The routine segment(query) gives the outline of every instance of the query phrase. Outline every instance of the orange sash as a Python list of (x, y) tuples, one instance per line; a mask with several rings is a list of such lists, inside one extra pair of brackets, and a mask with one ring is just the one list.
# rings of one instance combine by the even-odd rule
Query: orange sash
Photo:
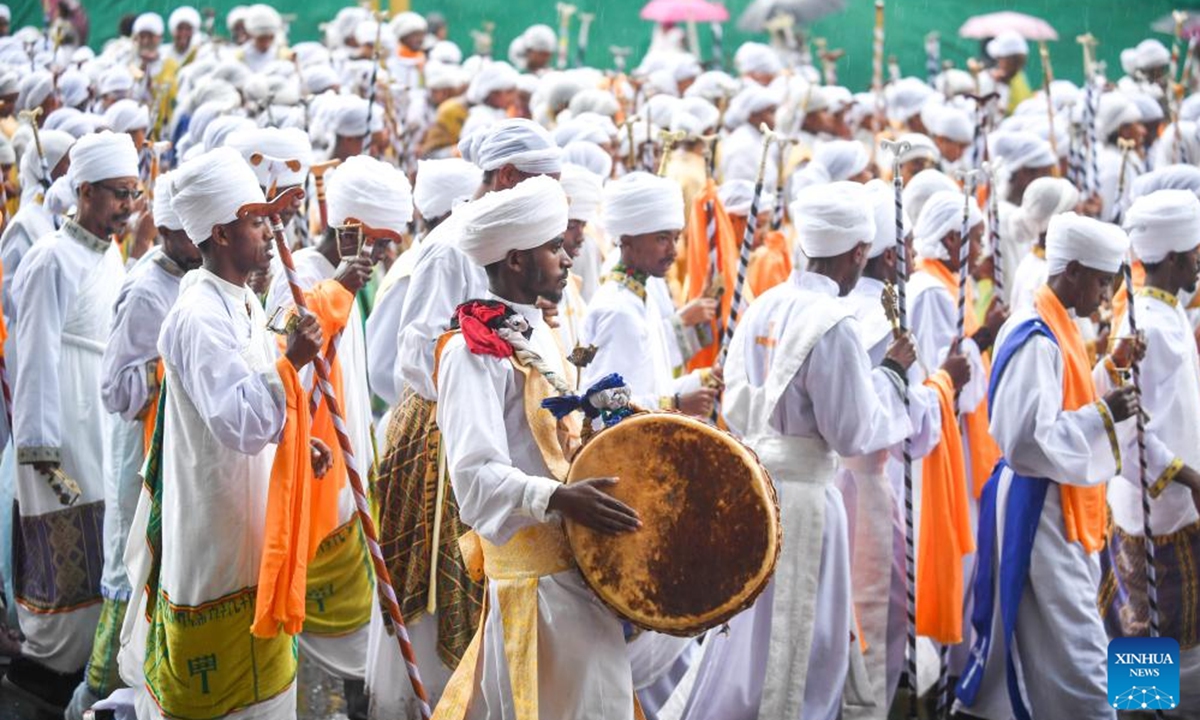
[(916, 632), (945, 645), (962, 642), (963, 598), (963, 557), (975, 550), (970, 520), (969, 501), (962, 478), (965, 474), (962, 440), (955, 413), (955, 390), (948, 373), (939, 370), (925, 380), (925, 385), (937, 392), (941, 414), (941, 440), (923, 461), (921, 513), (916, 583)]
[[(1111, 326), (1114, 333), (1121, 327), (1128, 303), (1128, 290), (1123, 282), (1121, 287), (1114, 293), (1111, 304), (1112, 310)], [(1143, 263), (1139, 260), (1135, 260), (1131, 268), (1132, 279), (1135, 291), (1145, 286), (1146, 271)]]
[[(1070, 413), (1098, 400), (1085, 344), (1073, 319), (1048, 285), (1043, 285), (1035, 293), (1035, 309), (1057, 339), (1063, 362), (1063, 410)], [(1066, 536), (1069, 541), (1078, 542), (1089, 552), (1096, 552), (1104, 547), (1107, 517), (1106, 498), (1106, 485), (1102, 484), (1088, 487), (1060, 484), (1061, 498)]]
[[(990, 435), (986, 396), (975, 409), (963, 414), (962, 418), (968, 447), (971, 457), (971, 482), (973, 497), (978, 500), (991, 473), (1002, 454), (998, 446)], [(941, 262), (918, 257), (916, 261), (916, 268), (927, 273), (939, 281), (952, 297), (957, 298), (958, 288), (958, 278)], [(964, 331), (967, 336), (973, 335), (980, 327), (979, 319), (972, 310), (974, 306), (974, 295), (971, 283), (966, 283), (966, 311), (964, 321)], [(984, 372), (990, 374), (991, 363), (989, 354), (984, 354), (982, 358)]]
[(155, 391), (149, 397), (145, 412), (142, 418), (144, 443), (143, 447), (145, 452), (149, 452), (158, 414), (158, 399), (164, 378), (164, 365), (161, 358), (156, 363), (156, 376), (157, 382)]
[(792, 264), (786, 238), (780, 231), (769, 231), (765, 234), (763, 245), (754, 251), (747, 273), (747, 282), (752, 293), (756, 297), (764, 293), (771, 288), (787, 280), (792, 271)]
[[(718, 272), (723, 280), (725, 290), (721, 300), (721, 316), (723, 323), (728, 321), (736, 278), (736, 273), (741, 237), (735, 233), (731, 221), (719, 199), (715, 182), (710, 178), (701, 192), (694, 197), (686, 227), (685, 246), (686, 258), (685, 301), (690, 301), (703, 295), (709, 274), (709, 242), (707, 226), (708, 220), (705, 209), (708, 202), (712, 202), (716, 228), (716, 251)], [(712, 367), (717, 357), (717, 343), (715, 342), (697, 352), (687, 364), (689, 370)]]

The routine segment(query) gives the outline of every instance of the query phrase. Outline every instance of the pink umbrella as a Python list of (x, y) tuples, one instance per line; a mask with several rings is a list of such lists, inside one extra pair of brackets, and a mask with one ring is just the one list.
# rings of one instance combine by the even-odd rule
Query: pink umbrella
[(1039, 18), (1018, 12), (1004, 11), (976, 16), (968, 19), (959, 29), (959, 35), (964, 38), (983, 39), (994, 37), (1006, 31), (1015, 31), (1027, 40), (1040, 41), (1058, 41), (1058, 34), (1050, 24)]
[(640, 13), (641, 19), (662, 23), (707, 22), (726, 22), (730, 17), (725, 7), (705, 0), (653, 0), (643, 7)]

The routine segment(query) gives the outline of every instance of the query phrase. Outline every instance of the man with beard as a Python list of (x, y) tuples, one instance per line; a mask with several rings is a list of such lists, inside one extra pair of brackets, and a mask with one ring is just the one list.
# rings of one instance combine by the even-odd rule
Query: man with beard
[(140, 492), (142, 464), (157, 415), (157, 404), (162, 378), (157, 342), (163, 322), (178, 296), (182, 275), (201, 266), (200, 252), (183, 231), (180, 219), (171, 206), (171, 172), (157, 178), (152, 212), (162, 244), (153, 249), (128, 272), (113, 307), (113, 322), (102, 360), (101, 393), (105, 410), (118, 417), (110, 418), (112, 430), (106, 439), (109, 450), (105, 465), (104, 570), (101, 580), (102, 608), (85, 679), (77, 688), (66, 717), (79, 718), (82, 712), (120, 686), (116, 658), (119, 647), (119, 634), (131, 593), (124, 561), (124, 550)]
[[(17, 463), (17, 518), (14, 543), (14, 583), (21, 629), (25, 636), (22, 657), (15, 660), (4, 681), (46, 707), (63, 711), (82, 675), (100, 614), (104, 507), (104, 446), (111, 426), (101, 403), (102, 361), (112, 317), (112, 306), (125, 273), (120, 255), (111, 238), (123, 232), (139, 195), (137, 153), (128, 135), (106, 132), (83, 137), (71, 148), (70, 184), (78, 196), (76, 217), (34, 243), (14, 279), (12, 295), (17, 314), (16, 341), (18, 347), (13, 414)], [(78, 496), (53, 489), (70, 485), (70, 478), (78, 484)]]

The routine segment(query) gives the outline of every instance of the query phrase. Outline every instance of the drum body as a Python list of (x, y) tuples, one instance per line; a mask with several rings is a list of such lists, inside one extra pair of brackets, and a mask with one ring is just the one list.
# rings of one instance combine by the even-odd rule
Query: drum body
[(732, 436), (692, 418), (673, 413), (637, 414), (596, 434), (574, 458), (567, 483), (598, 477), (619, 477), (610, 494), (637, 510), (644, 527), (631, 533), (607, 535), (567, 521), (567, 537), (583, 577), (603, 601), (618, 614), (642, 628), (679, 636), (692, 636), (719, 625), (753, 603), (771, 578), (780, 547), (780, 525), (778, 504), (770, 478), (753, 453)]

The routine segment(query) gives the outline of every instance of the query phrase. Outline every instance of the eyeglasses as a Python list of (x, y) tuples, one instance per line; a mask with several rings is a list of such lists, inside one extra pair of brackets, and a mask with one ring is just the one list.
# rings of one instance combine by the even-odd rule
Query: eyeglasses
[(100, 182), (91, 183), (104, 189), (113, 195), (116, 200), (121, 201), (135, 201), (141, 198), (143, 194), (143, 190), (139, 188), (130, 189), (126, 188), (113, 187)]

